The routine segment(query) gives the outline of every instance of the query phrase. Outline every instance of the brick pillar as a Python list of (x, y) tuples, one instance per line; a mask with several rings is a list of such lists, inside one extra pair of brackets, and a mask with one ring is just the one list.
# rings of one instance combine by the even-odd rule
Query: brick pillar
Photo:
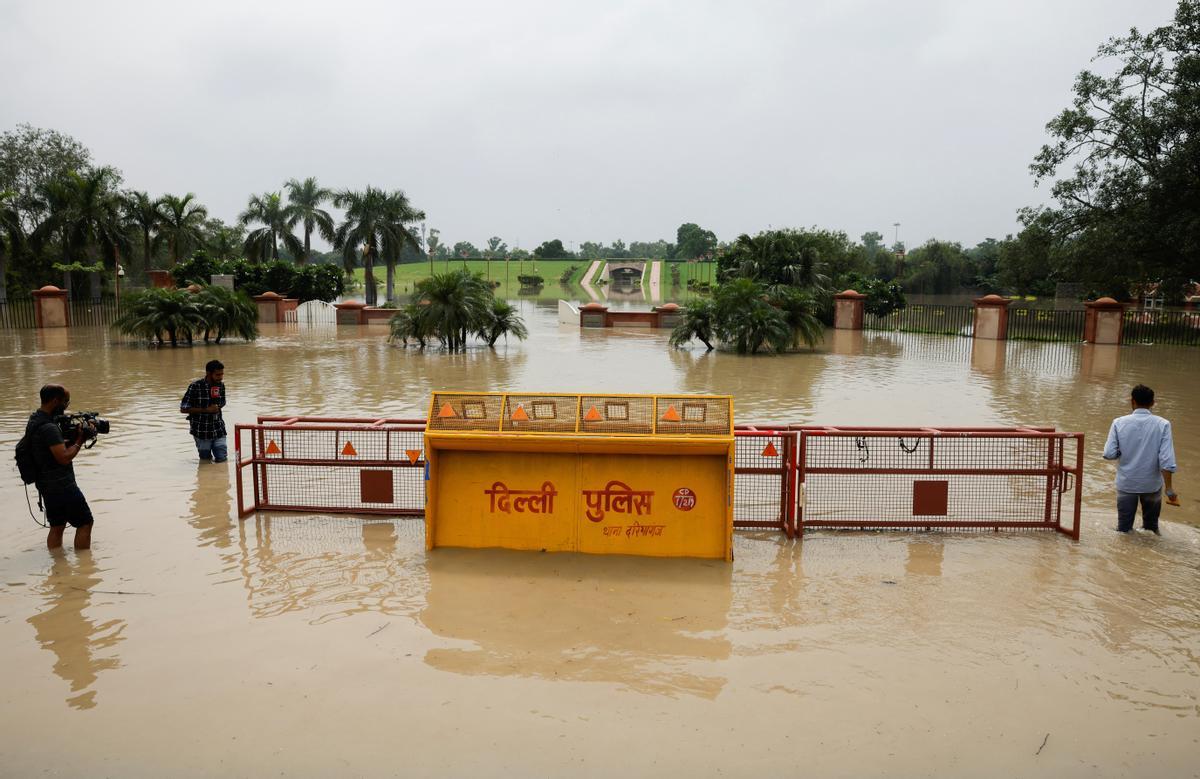
[(682, 315), (680, 307), (674, 303), (667, 303), (661, 306), (655, 307), (651, 310), (657, 315), (657, 320), (656, 327), (666, 329), (673, 329), (680, 320)]
[(280, 295), (272, 291), (267, 291), (260, 295), (254, 296), (254, 300), (258, 309), (258, 322), (261, 324), (282, 322), (281, 316), (280, 305), (283, 299)]
[(596, 302), (591, 302), (584, 305), (579, 309), (580, 313), (580, 326), (584, 328), (598, 327), (601, 328), (609, 326), (608, 317), (608, 307)]
[(998, 340), (1007, 340), (1008, 310), (1011, 301), (993, 293), (974, 300), (974, 320), (973, 337), (977, 339)]
[(70, 308), (68, 302), (69, 292), (52, 285), (48, 285), (31, 292), (34, 300), (35, 314), (35, 323), (38, 328), (51, 328), (70, 327)]
[(1109, 297), (1104, 297), (1094, 301), (1090, 301), (1085, 304), (1086, 311), (1085, 318), (1084, 339), (1087, 343), (1106, 345), (1120, 344), (1123, 342), (1123, 325), (1125, 305)]
[(864, 309), (867, 296), (852, 289), (848, 289), (835, 295), (834, 328), (840, 330), (863, 330)]
[(348, 301), (336, 304), (336, 325), (361, 325), (365, 324), (365, 318), (364, 311), (367, 307), (365, 303), (358, 301)]

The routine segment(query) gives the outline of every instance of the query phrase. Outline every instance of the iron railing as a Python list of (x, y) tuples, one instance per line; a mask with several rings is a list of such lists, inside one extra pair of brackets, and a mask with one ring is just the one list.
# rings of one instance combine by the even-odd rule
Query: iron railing
[(974, 306), (913, 304), (882, 317), (869, 314), (864, 316), (864, 328), (870, 330), (957, 335), (971, 337), (973, 333), (974, 315)]
[(1011, 340), (1058, 341), (1083, 341), (1085, 313), (1084, 309), (1069, 309), (1065, 310), (1026, 308), (1013, 308), (1008, 311), (1008, 322), (1007, 337)]
[(1124, 313), (1123, 343), (1130, 344), (1200, 345), (1200, 311), (1178, 310), (1129, 310)]

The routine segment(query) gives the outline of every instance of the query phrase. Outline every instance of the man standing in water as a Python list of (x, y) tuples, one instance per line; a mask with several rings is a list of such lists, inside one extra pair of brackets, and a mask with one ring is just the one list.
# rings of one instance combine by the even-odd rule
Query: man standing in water
[(31, 415), (27, 423), (26, 436), (31, 445), (37, 475), (35, 483), (43, 503), (49, 527), (46, 546), (52, 550), (61, 549), (65, 526), (69, 523), (75, 528), (74, 547), (78, 550), (89, 549), (93, 517), (87, 502), (76, 482), (72, 462), (81, 450), (85, 435), (84, 425), (79, 425), (74, 439), (68, 446), (54, 417), (65, 413), (70, 401), (70, 394), (62, 385), (48, 384), (40, 389), (41, 407)]
[(1158, 523), (1162, 505), (1162, 490), (1165, 485), (1168, 502), (1178, 506), (1178, 500), (1172, 486), (1172, 476), (1176, 469), (1171, 427), (1168, 421), (1151, 413), (1155, 398), (1153, 390), (1140, 384), (1131, 390), (1132, 413), (1114, 420), (1109, 432), (1103, 455), (1106, 460), (1119, 460), (1116, 479), (1118, 522), (1118, 532), (1132, 531), (1136, 510), (1141, 503), (1143, 529), (1159, 534)]
[(180, 412), (188, 415), (190, 428), (201, 461), (225, 462), (227, 458), (227, 434), (221, 410), (226, 404), (225, 387), (223, 383), (224, 364), (217, 360), (210, 360), (205, 367), (205, 376), (192, 382), (188, 387), (181, 401)]

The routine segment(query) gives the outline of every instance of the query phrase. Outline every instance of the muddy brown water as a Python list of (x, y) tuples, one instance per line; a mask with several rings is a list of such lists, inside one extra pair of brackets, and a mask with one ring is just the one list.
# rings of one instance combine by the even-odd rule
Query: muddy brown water
[[(556, 325), (553, 307), (522, 304), (534, 334), (526, 343), (454, 356), (392, 348), (376, 330), (270, 327), (258, 343), (157, 350), (122, 343), (99, 330), (0, 332), (0, 445), (9, 453), (41, 384), (55, 379), (72, 388), (74, 409), (101, 409), (114, 432), (76, 462), (79, 479), (97, 515), (94, 551), (49, 556), (8, 457), (0, 490), (0, 775), (107, 775), (678, 775), (1195, 776), (1200, 769), (1200, 398), (1200, 350), (1165, 347), (1098, 348), (1056, 344), (991, 344), (949, 337), (834, 333), (816, 353), (757, 359), (667, 349), (662, 332), (590, 332)], [(231, 468), (197, 464), (176, 402), (212, 356), (226, 362), (230, 424), (262, 414), (423, 415), (433, 388), (732, 393), (739, 421), (939, 425), (1040, 424), (1088, 434), (1083, 537), (1078, 544), (1052, 533), (814, 533), (795, 543), (770, 533), (738, 533), (733, 563), (450, 550), (425, 553), (421, 523), (272, 513), (236, 520)], [(1111, 467), (1098, 459), (1109, 420), (1124, 412), (1128, 387), (1138, 381), (1153, 385), (1176, 434), (1182, 508), (1164, 508), (1163, 536), (1113, 534)]]

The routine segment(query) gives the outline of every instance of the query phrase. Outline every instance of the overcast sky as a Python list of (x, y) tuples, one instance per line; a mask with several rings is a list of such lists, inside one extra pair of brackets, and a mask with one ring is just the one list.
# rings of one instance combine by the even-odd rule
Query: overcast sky
[(954, 0), (759, 2), (286, 2), (128, 2), (0, 0), (0, 131), (22, 122), (67, 132), (91, 148), (97, 161), (120, 168), (128, 186), (156, 193), (194, 191), (214, 216), (233, 221), (251, 193), (278, 189), (287, 178), (314, 175), (326, 186), (403, 188), (447, 241), (469, 240), (481, 246), (491, 234), (527, 249), (556, 236), (565, 242), (670, 239), (684, 221), (695, 221), (726, 240), (767, 227), (821, 225), (858, 235), (876, 229), (892, 240), (894, 221), (910, 248), (932, 236), (971, 244), (1014, 231), (1016, 209), (1043, 200), (1026, 167), (1045, 138), (1044, 123), (1069, 103), (1072, 80), (1108, 36), (1168, 23), (1175, 9), (1172, 0)]

